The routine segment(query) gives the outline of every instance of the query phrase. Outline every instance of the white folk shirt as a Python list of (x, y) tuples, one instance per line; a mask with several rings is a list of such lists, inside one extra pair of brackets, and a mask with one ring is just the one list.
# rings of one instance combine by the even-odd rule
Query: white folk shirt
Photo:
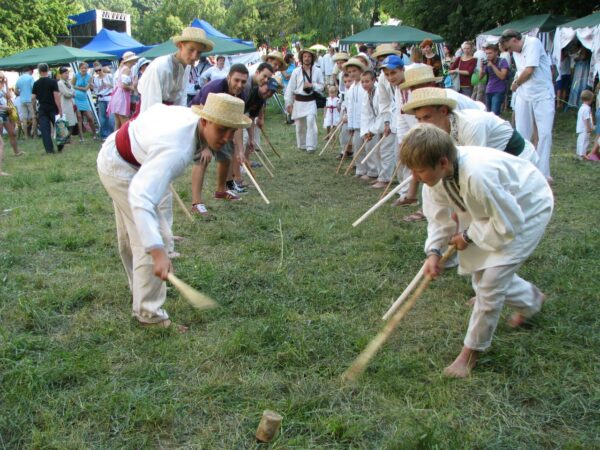
[(458, 147), (458, 157), (455, 175), (440, 181), (433, 187), (423, 186), (423, 210), (428, 220), (428, 235), (425, 245), (425, 251), (445, 248), (457, 227), (451, 216), (452, 211), (457, 213), (461, 230), (468, 228), (468, 235), (474, 242), (459, 254), (459, 273), (469, 273), (487, 268), (518, 263), (534, 249), (552, 212), (553, 206), (552, 192), (542, 173), (530, 162), (509, 154), (480, 147)]
[(139, 81), (138, 88), (141, 98), (141, 113), (157, 103), (169, 102), (175, 105), (187, 106), (187, 98), (186, 89), (191, 66), (184, 66), (175, 58), (174, 54), (162, 56), (157, 58), (150, 63)]
[[(285, 92), (285, 106), (293, 105), (293, 107), (291, 119), (293, 120), (311, 115), (317, 115), (317, 108), (316, 101), (312, 101), (302, 102), (293, 100), (295, 95), (301, 95), (305, 96), (308, 94), (303, 90), (304, 80), (302, 66), (298, 66), (292, 73)], [(324, 85), (323, 76), (321, 71), (317, 66), (313, 66), (310, 74), (314, 91), (319, 93), (322, 92)]]
[(451, 113), (455, 119), (456, 129), (451, 129), (450, 135), (455, 141), (457, 145), (468, 146), (488, 147), (504, 151), (514, 132), (511, 124), (492, 113), (471, 109), (466, 110), (457, 110)]
[(361, 109), (363, 97), (366, 93), (359, 82), (354, 82), (346, 93), (346, 102), (348, 122), (348, 130), (360, 130), (361, 126)]
[(321, 68), (324, 74), (325, 77), (330, 76), (333, 74), (333, 70), (334, 66), (333, 58), (330, 54), (326, 54), (322, 59), (322, 63)]
[(335, 127), (339, 122), (340, 118), (341, 100), (336, 96), (332, 97), (328, 97), (326, 101), (324, 112), (324, 127)]
[(165, 247), (159, 229), (160, 218), (157, 211), (159, 204), (168, 190), (172, 180), (181, 175), (186, 167), (199, 156), (198, 151), (203, 145), (199, 144), (197, 129), (199, 116), (186, 107), (155, 104), (130, 123), (128, 132), (130, 137), (132, 154), (141, 165), (138, 169), (126, 162), (118, 153), (115, 142), (115, 133), (111, 134), (100, 150), (97, 161), (98, 170), (109, 176), (129, 181), (129, 202), (142, 245), (148, 251), (154, 248)]
[(382, 123), (389, 122), (391, 132), (395, 134), (397, 126), (397, 112), (395, 98), (394, 89), (390, 84), (382, 71), (378, 79), (379, 95), (379, 111)]
[(532, 67), (534, 68), (532, 75), (525, 83), (518, 87), (517, 92), (520, 98), (528, 102), (549, 99), (555, 99), (554, 88), (552, 80), (551, 63), (550, 59), (541, 42), (538, 38), (530, 36), (524, 36), (524, 42), (521, 52), (513, 52), (513, 55), (518, 73), (522, 73), (525, 68)]
[(378, 86), (374, 86), (371, 96), (363, 88), (363, 92), (361, 110), (361, 117), (360, 121), (361, 125), (360, 130), (360, 136), (362, 137), (369, 133), (376, 135), (383, 133), (384, 126), (379, 117), (379, 91)]
[(576, 133), (589, 133), (586, 123), (586, 119), (591, 121), (591, 106), (584, 103), (581, 106), (578, 111), (576, 127)]

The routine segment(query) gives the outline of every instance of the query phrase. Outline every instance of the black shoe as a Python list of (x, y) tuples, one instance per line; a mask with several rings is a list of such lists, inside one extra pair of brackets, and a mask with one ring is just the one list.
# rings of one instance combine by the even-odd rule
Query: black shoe
[(64, 148), (64, 144), (61, 144), (57, 145), (57, 148), (58, 152), (62, 152), (63, 148)]
[(227, 190), (231, 191), (236, 194), (245, 193), (247, 192), (247, 188), (238, 184), (238, 183), (233, 180), (231, 180), (226, 182)]
[(264, 166), (260, 163), (256, 161), (251, 161), (251, 168), (260, 168)]

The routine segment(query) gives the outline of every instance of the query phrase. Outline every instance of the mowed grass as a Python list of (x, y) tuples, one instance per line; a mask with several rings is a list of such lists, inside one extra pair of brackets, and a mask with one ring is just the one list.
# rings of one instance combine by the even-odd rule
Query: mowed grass
[[(459, 353), (469, 317), (470, 280), (451, 271), (432, 284), (355, 385), (344, 385), (339, 377), (382, 326), (381, 316), (420, 268), (426, 223), (409, 224), (400, 220), (407, 211), (384, 207), (356, 229), (350, 225), (377, 200), (378, 193), (353, 178), (335, 175), (334, 151), (320, 157), (295, 151), (294, 128), (283, 124), (282, 116), (270, 109), (266, 129), (284, 159), (268, 154), (276, 167), (274, 180), (261, 168), (255, 172), (272, 205), (266, 205), (254, 189), (236, 204), (207, 203), (217, 220), (190, 224), (175, 203), (175, 233), (186, 237), (177, 247), (184, 257), (174, 261), (176, 275), (218, 301), (223, 307), (209, 312), (196, 312), (170, 287), (166, 307), (175, 322), (190, 325), (189, 333), (140, 329), (130, 317), (131, 297), (117, 251), (112, 204), (96, 176), (96, 143), (68, 145), (63, 155), (43, 157), (41, 141), (24, 143), (25, 157), (13, 158), (7, 142), (5, 170), (13, 176), (0, 179), (0, 448), (176, 448), (237, 449), (258, 447), (253, 436), (264, 408), (283, 414), (282, 431), (271, 448), (291, 449), (534, 448), (600, 448), (600, 317), (598, 269), (600, 212), (598, 208), (600, 164), (575, 161), (574, 113), (557, 115), (552, 163), (556, 209), (543, 243), (519, 272), (549, 295), (546, 308), (525, 328), (515, 332), (500, 324), (492, 348), (484, 354), (472, 378), (460, 381), (444, 379), (440, 371)], [(189, 171), (174, 184), (184, 201), (190, 203)], [(205, 191), (214, 189), (214, 165)]]

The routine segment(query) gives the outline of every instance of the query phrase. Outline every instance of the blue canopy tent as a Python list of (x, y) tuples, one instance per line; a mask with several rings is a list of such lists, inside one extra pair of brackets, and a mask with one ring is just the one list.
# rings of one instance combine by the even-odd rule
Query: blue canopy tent
[(219, 31), (206, 21), (195, 18), (189, 26), (199, 28), (204, 30), (208, 37), (216, 37), (225, 39), (233, 41), (242, 44), (254, 47), (254, 43), (251, 41), (245, 41), (241, 39), (236, 38), (232, 38)]
[(126, 33), (122, 33), (115, 31), (103, 28), (93, 39), (92, 41), (82, 48), (87, 50), (111, 54), (120, 57), (127, 51), (138, 53), (145, 51), (151, 48), (151, 46), (146, 46), (137, 41)]

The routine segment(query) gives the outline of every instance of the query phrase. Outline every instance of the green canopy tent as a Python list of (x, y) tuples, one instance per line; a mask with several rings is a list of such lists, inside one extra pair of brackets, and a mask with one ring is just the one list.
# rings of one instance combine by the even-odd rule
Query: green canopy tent
[(551, 53), (555, 30), (560, 25), (572, 19), (566, 16), (546, 14), (527, 16), (492, 29), (485, 31), (478, 35), (476, 39), (477, 47), (480, 48), (487, 42), (497, 42), (498, 38), (506, 29), (513, 29), (525, 34), (531, 34), (533, 31), (537, 37), (542, 41), (547, 52)]
[[(257, 51), (255, 47), (242, 44), (221, 38), (210, 36), (209, 39), (214, 42), (214, 47), (212, 51), (204, 53), (201, 56), (224, 55), (228, 55), (254, 52)], [(140, 57), (144, 57), (150, 59), (176, 52), (177, 49), (174, 43), (170, 39), (158, 45), (149, 50), (140, 54)]]
[(37, 48), (28, 50), (0, 59), (0, 69), (13, 70), (17, 70), (30, 67), (34, 67), (40, 63), (46, 63), (50, 66), (58, 66), (80, 61), (109, 60), (114, 60), (118, 58), (113, 55), (85, 50), (61, 45), (56, 46)]
[(340, 44), (351, 44), (362, 43), (367, 44), (390, 43), (399, 43), (410, 44), (419, 43), (426, 39), (430, 39), (434, 42), (440, 43), (444, 41), (442, 37), (438, 35), (424, 31), (408, 26), (400, 25), (402, 26), (376, 26), (340, 40)]

